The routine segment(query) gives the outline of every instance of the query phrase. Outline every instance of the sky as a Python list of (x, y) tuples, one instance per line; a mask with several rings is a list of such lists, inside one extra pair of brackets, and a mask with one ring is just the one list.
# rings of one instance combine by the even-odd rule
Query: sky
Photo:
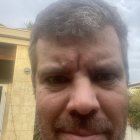
[[(128, 55), (129, 65), (130, 83), (140, 82), (140, 0), (105, 0), (112, 5), (117, 7), (120, 14), (122, 18), (128, 27), (128, 32), (129, 30), (128, 36), (129, 48)], [(10, 28), (21, 28), (25, 27), (26, 23), (28, 23), (30, 21), (34, 22), (35, 18), (38, 13), (39, 12), (47, 6), (57, 0), (0, 0), (0, 24), (2, 24)]]

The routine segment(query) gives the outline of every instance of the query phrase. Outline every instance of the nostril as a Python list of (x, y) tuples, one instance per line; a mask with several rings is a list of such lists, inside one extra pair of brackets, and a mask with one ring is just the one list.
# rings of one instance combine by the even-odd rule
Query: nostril
[(100, 105), (97, 99), (95, 98), (90, 99), (88, 98), (89, 99), (82, 97), (84, 98), (79, 98), (77, 97), (76, 99), (70, 100), (66, 107), (68, 112), (72, 115), (75, 116), (78, 114), (85, 116), (89, 114), (94, 114), (100, 110)]
[(93, 110), (89, 112), (86, 114), (82, 114), (76, 111), (77, 110), (72, 110), (70, 113), (70, 115), (74, 118), (80, 119), (79, 118), (83, 119), (87, 118), (85, 119), (90, 118), (96, 115), (97, 111), (95, 110)]
[(88, 84), (84, 84), (86, 85), (82, 87), (82, 84), (80, 87), (76, 87), (76, 90), (73, 91), (70, 97), (68, 103), (67, 101), (66, 109), (68, 112), (75, 116), (75, 115), (79, 114), (84, 116), (84, 115), (86, 116), (88, 114), (94, 114), (100, 110), (100, 103), (98, 99), (98, 97), (96, 93), (96, 90), (91, 87), (92, 86)]

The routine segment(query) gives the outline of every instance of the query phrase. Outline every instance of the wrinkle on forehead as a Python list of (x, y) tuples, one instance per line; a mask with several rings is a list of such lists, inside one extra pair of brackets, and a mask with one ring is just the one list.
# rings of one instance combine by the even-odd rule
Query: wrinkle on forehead
[[(38, 65), (40, 65), (40, 63), (44, 62), (48, 64), (52, 65), (51, 63), (55, 64), (53, 65), (58, 65), (62, 67), (73, 67), (73, 69), (78, 70), (79, 70), (81, 66), (84, 67), (93, 64), (96, 66), (96, 63), (103, 62), (101, 61), (112, 59), (117, 59), (121, 60), (122, 59), (121, 54), (120, 44), (119, 39), (116, 33), (114, 28), (110, 26), (108, 26), (103, 29), (96, 34), (96, 42), (94, 39), (93, 41), (81, 40), (74, 42), (75, 40), (68, 39), (70, 40), (64, 41), (65, 43), (63, 44), (56, 42), (52, 40), (50, 41), (39, 39), (37, 43), (37, 56), (40, 61), (39, 60)], [(115, 52), (117, 51), (118, 53)]]

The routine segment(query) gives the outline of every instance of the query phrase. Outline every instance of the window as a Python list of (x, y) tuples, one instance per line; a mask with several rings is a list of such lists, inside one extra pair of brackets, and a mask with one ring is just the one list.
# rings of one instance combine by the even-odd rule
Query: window
[(4, 84), (8, 83), (7, 84), (12, 82), (13, 77), (14, 65), (16, 53), (16, 46), (11, 44), (1, 43), (0, 44), (0, 84)]
[(5, 84), (12, 83), (13, 76), (14, 66), (14, 61), (6, 60), (0, 60), (0, 84)]

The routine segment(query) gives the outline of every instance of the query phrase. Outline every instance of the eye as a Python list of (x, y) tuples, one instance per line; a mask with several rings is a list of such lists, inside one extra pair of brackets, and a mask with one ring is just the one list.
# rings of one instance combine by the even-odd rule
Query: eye
[(49, 85), (58, 85), (65, 84), (69, 82), (69, 79), (67, 77), (59, 75), (55, 75), (57, 76), (50, 76), (45, 79), (45, 82)]
[(114, 82), (117, 78), (117, 76), (115, 74), (111, 73), (100, 73), (96, 75), (95, 78), (96, 81), (107, 82)]

